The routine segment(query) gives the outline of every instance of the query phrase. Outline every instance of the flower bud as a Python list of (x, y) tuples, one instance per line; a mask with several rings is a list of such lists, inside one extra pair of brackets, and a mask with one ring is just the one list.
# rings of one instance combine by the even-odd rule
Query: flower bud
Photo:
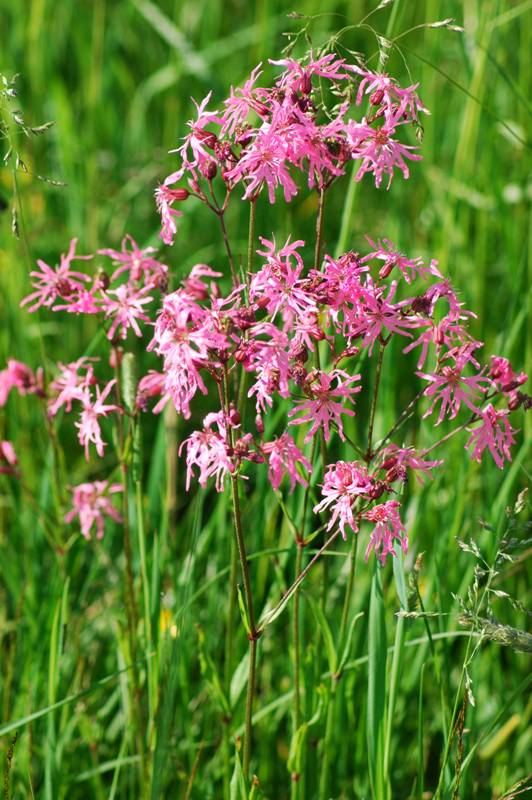
[(255, 418), (255, 424), (257, 431), (261, 437), (264, 433), (264, 424), (262, 418), (260, 414), (257, 414)]
[(384, 90), (380, 88), (376, 90), (372, 93), (370, 97), (370, 101), (371, 105), (376, 105), (374, 106), (380, 105), (384, 97)]
[(199, 167), (200, 171), (203, 176), (208, 180), (213, 180), (217, 173), (217, 165), (214, 161), (210, 160)]

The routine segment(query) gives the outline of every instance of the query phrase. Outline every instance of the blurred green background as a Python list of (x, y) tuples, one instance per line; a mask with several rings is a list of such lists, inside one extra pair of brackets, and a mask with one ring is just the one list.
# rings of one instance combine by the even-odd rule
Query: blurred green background
[[(279, 57), (288, 33), (302, 26), (288, 12), (317, 16), (310, 31), (317, 47), (342, 27), (355, 24), (378, 5), (377, 1), (279, 3), (209, 0), (61, 0), (0, 1), (1, 73), (20, 73), (18, 105), (28, 124), (56, 123), (41, 137), (27, 138), (11, 127), (29, 174), (18, 173), (18, 197), (10, 169), (0, 171), (0, 368), (8, 355), (30, 363), (78, 358), (95, 332), (95, 321), (21, 312), (19, 302), (29, 290), (28, 274), (37, 256), (54, 264), (73, 236), (80, 237), (80, 253), (116, 246), (127, 231), (143, 246), (160, 244), (152, 190), (176, 165), (171, 155), (193, 111), (191, 97), (201, 99), (212, 89), (214, 106), (260, 61)], [(464, 33), (421, 26), (399, 39), (386, 68), (403, 83), (419, 82), (422, 99), (432, 114), (426, 118), (421, 163), (413, 164), (411, 179), (378, 191), (368, 179), (357, 188), (348, 229), (348, 249), (365, 249), (364, 235), (389, 237), (409, 254), (435, 258), (479, 318), (471, 326), (490, 352), (510, 357), (520, 369), (530, 363), (530, 206), (532, 183), (529, 138), (532, 31), (532, 2), (481, 0), (396, 0), (398, 10), (392, 35), (452, 16)], [(4, 724), (90, 686), (124, 664), (115, 619), (122, 613), (119, 587), (120, 539), (109, 537), (94, 551), (79, 541), (59, 565), (36, 528), (32, 510), (20, 496), (3, 501), (1, 543), (4, 668), (3, 675), (3, 720)], [(161, 679), (172, 721), (160, 735), (161, 797), (183, 797), (201, 743), (220, 719), (199, 675), (195, 621), (203, 625), (211, 652), (220, 650), (220, 632), (211, 630), (223, 594), (216, 583), (186, 615), (182, 602), (227, 564), (227, 511), (222, 498), (174, 498), (170, 528), (160, 511), (166, 462), (175, 457), (175, 447), (166, 454), (163, 421), (146, 418), (149, 535), (158, 536), (148, 557), (158, 576), (154, 584), (154, 620), (163, 606), (170, 619), (185, 619), (170, 673)], [(477, 534), (479, 516), (500, 526), (504, 509), (526, 482), (528, 422), (520, 414), (515, 463), (504, 477), (492, 465), (470, 463), (461, 442), (452, 440), (447, 470), (429, 492), (412, 486), (408, 493), (408, 520), (416, 551), (427, 550), (423, 588), (428, 609), (455, 612), (451, 594), (466, 588), (473, 572), (465, 554), (458, 551), (453, 537)], [(113, 768), (98, 771), (102, 763), (127, 755), (119, 686), (47, 716), (18, 742), (14, 797), (29, 797), (29, 774), (39, 797), (107, 797)], [(521, 696), (512, 708), (514, 724), (465, 777), (464, 797), (496, 797), (523, 774), (524, 757), (530, 745), (530, 702)], [(497, 719), (501, 706), (528, 671), (526, 657), (490, 644), (479, 656), (475, 676), (477, 707), (470, 722), (471, 736)], [(174, 248), (160, 248), (176, 279), (197, 262), (225, 263), (217, 228), (203, 209), (188, 201)], [(408, 798), (417, 761), (407, 742), (416, 736), (418, 680), (426, 649), (412, 656), (397, 713), (394, 776), (397, 798)], [(23, 401), (2, 418), (3, 432), (19, 444), (28, 481), (46, 499), (46, 441), (39, 416)], [(264, 791), (271, 798), (287, 797), (288, 708), (282, 705), (258, 727)], [(317, 199), (302, 192), (288, 209), (260, 200), (256, 234), (312, 239)], [(366, 738), (358, 715), (347, 702), (338, 737), (338, 797), (364, 797), (366, 777), (348, 772), (352, 753), (363, 759)], [(288, 624), (282, 620), (263, 645), (261, 691), (266, 702), (291, 686), (282, 653)], [(289, 543), (289, 536), (259, 483), (246, 512), (256, 524), (250, 550)], [(378, 424), (382, 431), (417, 390), (410, 379), (415, 358), (391, 364), (382, 384), (388, 410)], [(52, 663), (50, 639), (57, 599), (62, 596), (66, 574), (70, 577), (69, 641), (59, 668)], [(292, 566), (293, 554), (256, 569), (257, 594), (263, 602), (280, 590)], [(426, 691), (426, 753), (429, 785), (441, 746), (433, 709), (439, 701), (430, 679)], [(340, 231), (346, 182), (334, 186), (326, 213), (325, 250), (333, 251)], [(207, 743), (194, 797), (220, 797), (218, 767)], [(372, 56), (377, 50), (375, 37), (367, 27), (347, 32), (338, 44)], [(449, 687), (454, 686), (462, 652), (458, 641), (441, 649)], [(234, 202), (229, 220), (237, 252), (245, 252), (246, 221)], [(85, 478), (88, 471), (71, 435), (67, 456), (73, 482)], [(526, 594), (526, 570), (515, 568), (509, 590), (522, 600)], [(369, 583), (362, 570), (354, 610), (365, 608)], [(367, 20), (381, 33), (385, 33), (390, 5)], [(524, 615), (503, 607), (500, 618), (521, 628)], [(20, 239), (11, 234), (13, 204), (18, 208)], [(368, 652), (364, 633), (356, 641), (354, 659)], [(392, 582), (387, 599), (391, 629), (395, 599)], [(434, 623), (441, 630), (458, 627), (454, 617)], [(329, 608), (342, 601), (332, 579)], [(348, 699), (358, 692), (358, 677), (346, 686)], [(127, 797), (128, 783), (118, 778), (119, 796)], [(67, 184), (61, 187), (38, 179), (37, 175)], [(411, 636), (424, 635), (419, 621)], [(54, 780), (43, 784), (43, 768)], [(311, 648), (306, 658), (320, 660)]]

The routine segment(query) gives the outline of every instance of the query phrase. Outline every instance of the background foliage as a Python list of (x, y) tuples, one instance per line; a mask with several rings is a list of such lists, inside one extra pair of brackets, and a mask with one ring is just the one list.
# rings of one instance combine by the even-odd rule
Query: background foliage
[[(29, 125), (56, 122), (43, 136), (28, 138), (12, 129), (29, 174), (0, 171), (0, 353), (36, 365), (76, 359), (96, 334), (93, 321), (42, 313), (30, 317), (18, 304), (29, 288), (28, 272), (38, 256), (53, 264), (73, 236), (79, 236), (81, 253), (117, 245), (127, 231), (143, 246), (160, 243), (152, 189), (174, 165), (168, 150), (175, 146), (192, 111), (191, 96), (199, 99), (212, 89), (215, 103), (259, 61), (279, 57), (286, 31), (297, 31), (302, 21), (287, 18), (288, 11), (320, 15), (311, 28), (316, 44), (375, 8), (377, 2), (301, 2), (296, 9), (277, 1), (159, 0), (30, 1), (21, 4), (0, 0), (3, 41), (0, 72), (20, 73), (18, 102)], [(530, 149), (528, 145), (532, 3), (489, 0), (396, 2), (400, 4), (392, 35), (452, 15), (465, 33), (422, 27), (399, 40), (403, 57), (392, 51), (389, 71), (408, 83), (405, 61), (432, 115), (426, 119), (422, 161), (408, 182), (395, 181), (388, 193), (366, 181), (357, 188), (347, 230), (349, 248), (364, 247), (363, 235), (388, 236), (409, 254), (435, 257), (478, 317), (472, 329), (488, 350), (530, 365)], [(0, 602), (2, 738), (5, 766), (13, 733), (18, 733), (10, 779), (13, 798), (133, 797), (136, 761), (128, 729), (128, 694), (123, 623), (121, 538), (111, 527), (102, 544), (68, 539), (73, 530), (61, 532), (66, 547), (52, 551), (28, 497), (3, 480), (0, 511)], [(221, 663), (230, 520), (225, 498), (210, 493), (185, 496), (175, 450), (187, 427), (168, 416), (144, 419), (144, 438), (149, 587), (157, 654), (152, 658), (161, 701), (152, 797), (220, 797), (224, 755), (219, 747), (222, 715), (214, 665)], [(475, 558), (459, 549), (454, 538), (474, 537), (492, 558), (496, 533), (479, 525), (479, 517), (499, 532), (506, 526), (505, 509), (527, 482), (527, 423), (521, 414), (514, 464), (504, 476), (492, 465), (471, 463), (460, 440), (450, 440), (448, 469), (429, 488), (407, 486), (408, 526), (412, 546), (406, 572), (419, 552), (426, 552), (419, 580), (425, 609), (444, 614), (430, 619), (435, 659), (423, 620), (409, 620), (391, 738), (390, 780), (394, 798), (433, 796), (442, 748), (440, 701), (452, 705), (467, 645), (452, 594), (464, 595), (472, 582)], [(477, 748), (462, 774), (462, 797), (499, 797), (525, 773), (531, 705), (524, 691), (514, 693), (529, 673), (529, 656), (493, 642), (482, 645), (470, 669), (476, 705), (468, 709), (463, 741), (465, 755)], [(333, 797), (368, 797), (366, 704), (370, 571), (359, 561), (351, 614), (366, 612), (355, 630), (347, 670), (340, 684), (332, 746)], [(289, 617), (282, 614), (261, 641), (255, 768), (265, 797), (281, 798), (289, 795), (290, 705)], [(277, 597), (291, 580), (295, 555), (290, 532), (262, 479), (250, 486), (245, 509), (250, 552), (273, 551), (253, 561), (253, 578), (258, 607)], [(50, 445), (35, 403), (11, 400), (0, 424), (21, 453), (23, 473), (45, 512), (50, 506)], [(197, 261), (225, 265), (216, 225), (196, 203), (187, 201), (176, 245), (161, 252), (178, 280)], [(333, 633), (338, 630), (350, 545), (341, 543), (314, 574), (306, 591), (321, 601)], [(330, 701), (327, 669), (322, 630), (307, 606), (305, 644), (306, 718)], [(261, 200), (256, 232), (281, 239), (291, 231), (312, 244), (316, 198), (302, 193), (286, 213)], [(413, 364), (394, 357), (385, 365), (382, 396), (387, 399), (376, 432), (386, 431), (419, 387), (405, 382)], [(321, 713), (308, 732), (308, 798), (317, 786), (326, 718)], [(66, 423), (62, 429), (69, 483), (95, 478)], [(334, 251), (341, 227), (346, 183), (334, 187), (327, 212), (325, 250)], [(498, 577), (496, 587), (526, 601), (526, 551)], [(398, 604), (391, 568), (383, 574), (387, 645), (393, 645)], [(340, 44), (369, 55), (377, 50), (374, 34), (361, 28), (346, 34)], [(501, 598), (493, 604), (499, 621), (524, 628), (527, 615)], [(234, 203), (231, 224), (237, 252), (245, 252), (246, 222)], [(242, 699), (243, 667), (233, 675), (232, 700)], [(390, 6), (368, 20), (384, 33)], [(13, 204), (17, 210), (20, 238), (11, 235)], [(240, 701), (231, 724), (234, 732), (243, 717)], [(19, 721), (41, 709), (46, 712), (29, 722)], [(60, 186), (38, 179), (37, 174), (67, 184)], [(239, 628), (239, 659), (246, 648)], [(141, 369), (156, 365), (144, 355)], [(409, 433), (415, 443), (416, 418)]]

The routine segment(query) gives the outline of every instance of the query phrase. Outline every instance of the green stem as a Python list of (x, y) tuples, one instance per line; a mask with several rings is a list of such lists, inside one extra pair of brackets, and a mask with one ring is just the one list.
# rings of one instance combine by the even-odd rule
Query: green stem
[[(231, 557), (229, 581), (230, 592), (227, 613), (225, 645), (224, 684), (227, 699), (230, 704), (230, 692), (232, 672), (234, 640), (233, 631), (234, 633), (233, 621), (235, 613), (236, 600), (237, 596), (237, 584), (238, 556), (236, 542), (232, 538), (231, 545)], [(224, 797), (229, 800), (230, 796), (231, 766), (231, 739), (229, 726), (230, 721), (229, 718), (224, 726)]]
[(249, 224), (248, 233), (247, 260), (247, 277), (249, 277), (253, 270), (254, 243), (255, 229), (256, 201), (252, 200), (250, 204)]
[(371, 406), (368, 434), (368, 442), (366, 454), (366, 461), (369, 462), (372, 458), (372, 445), (374, 425), (377, 403), (381, 377), (383, 360), (384, 346), (380, 341), (374, 389)]
[(259, 634), (256, 628), (252, 593), (248, 561), (242, 527), (241, 514), (237, 476), (231, 475), (231, 484), (233, 507), (234, 525), (244, 585), (246, 608), (249, 624), (248, 638), (250, 643), (248, 680), (246, 700), (244, 748), (243, 757), (243, 771), (247, 781), (249, 777), (249, 769), (251, 753), (252, 735), (252, 719), (256, 672), (257, 641)]

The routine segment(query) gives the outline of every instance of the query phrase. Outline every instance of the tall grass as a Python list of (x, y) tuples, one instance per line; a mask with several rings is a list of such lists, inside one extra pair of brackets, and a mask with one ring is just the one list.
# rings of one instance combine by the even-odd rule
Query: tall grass
[[(18, 437), (22, 471), (40, 510), (18, 484), (3, 481), (0, 496), (1, 738), (6, 798), (122, 798), (145, 797), (245, 798), (243, 738), (249, 661), (247, 638), (239, 614), (239, 595), (230, 591), (235, 573), (230, 496), (185, 492), (176, 447), (189, 428), (172, 414), (142, 420), (142, 431), (130, 431), (138, 448), (128, 486), (134, 600), (140, 616), (130, 647), (122, 578), (127, 567), (120, 529), (110, 527), (102, 543), (87, 543), (60, 524), (61, 486), (94, 478), (64, 425), (65, 468), (46, 438), (37, 407), (24, 397), (0, 417), (1, 438)], [(499, 641), (487, 641), (477, 650), (478, 632), (459, 625), (459, 600), (475, 582), (475, 561), (455, 541), (474, 539), (490, 560), (513, 517), (506, 514), (528, 478), (530, 421), (522, 415), (513, 466), (504, 476), (492, 465), (471, 463), (460, 441), (450, 440), (446, 470), (428, 487), (408, 484), (404, 496), (412, 552), (404, 562), (375, 573), (353, 546), (336, 541), (304, 581), (295, 621), (290, 602), (260, 637), (251, 771), (259, 779), (249, 796), (328, 798), (508, 797), (507, 790), (525, 777), (530, 744), (529, 655)], [(279, 56), (284, 33), (300, 26), (283, 2), (96, 0), (92, 3), (0, 0), (5, 29), (0, 72), (21, 74), (20, 106), (31, 125), (53, 120), (55, 126), (39, 138), (17, 140), (29, 174), (1, 172), (0, 260), (1, 368), (8, 354), (34, 365), (71, 360), (97, 343), (98, 332), (89, 320), (29, 316), (18, 306), (29, 287), (28, 273), (37, 256), (53, 263), (72, 236), (80, 236), (81, 251), (116, 245), (127, 231), (143, 245), (160, 244), (151, 190), (173, 165), (170, 155), (191, 111), (190, 97), (221, 96), (260, 60)], [(530, 366), (529, 66), (532, 37), (529, 1), (399, 2), (370, 17), (381, 33), (394, 13), (392, 35), (453, 15), (465, 33), (422, 27), (401, 38), (390, 55), (390, 69), (421, 84), (423, 100), (432, 113), (425, 123), (424, 162), (407, 183), (394, 183), (385, 198), (368, 183), (330, 192), (326, 210), (326, 250), (362, 247), (364, 234), (389, 236), (408, 251), (436, 257), (478, 316), (473, 332), (493, 351)], [(320, 538), (301, 551), (289, 520), (301, 516), (302, 491), (284, 512), (261, 477), (242, 493), (241, 503), (256, 619), (262, 620), (323, 543)], [(178, 280), (195, 262), (226, 264), (218, 230), (200, 207), (187, 202), (177, 244), (163, 254)], [(384, 435), (417, 388), (406, 384), (404, 364), (393, 351), (386, 353), (374, 437)], [(316, 42), (363, 17), (379, 3), (305, 0), (295, 11), (320, 15), (312, 29)], [(286, 216), (259, 200), (255, 233), (284, 235), (293, 227), (311, 242), (317, 206), (310, 198), (293, 204)], [(496, 587), (526, 605), (527, 548), (496, 577)], [(508, 627), (526, 628), (527, 616), (521, 605), (494, 597), (497, 619)], [(229, 214), (235, 250), (245, 263), (248, 221), (236, 204)], [(345, 36), (344, 45), (370, 53), (377, 49), (371, 32), (357, 30)], [(475, 700), (459, 725), (465, 687)], [(294, 711), (294, 671), (297, 658), (299, 712)], [(419, 431), (415, 414), (405, 428), (405, 438)], [(11, 207), (17, 208), (19, 239), (12, 232)], [(146, 688), (139, 704), (134, 682)]]

